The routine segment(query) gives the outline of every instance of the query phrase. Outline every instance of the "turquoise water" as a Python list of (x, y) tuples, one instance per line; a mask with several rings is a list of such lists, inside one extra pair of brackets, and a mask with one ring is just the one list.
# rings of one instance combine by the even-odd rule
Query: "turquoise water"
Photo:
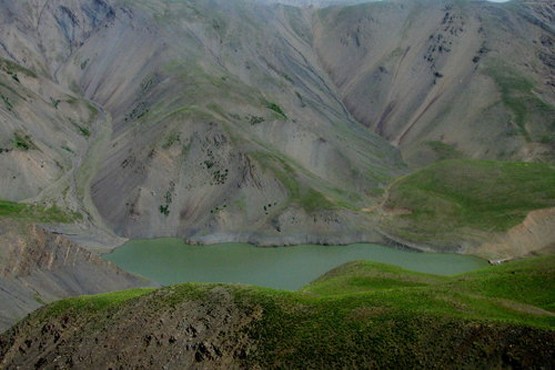
[(335, 267), (354, 260), (367, 260), (399, 266), (412, 271), (443, 275), (457, 274), (485, 267), (487, 262), (476, 257), (448, 254), (423, 253), (391, 248), (374, 244), (355, 244), (347, 246), (320, 246), (310, 245), (276, 248), (259, 248), (246, 244), (231, 243), (209, 246), (190, 246), (177, 239), (157, 239), (155, 240), (138, 240), (130, 241), (104, 257), (125, 270), (148, 278), (163, 285), (169, 285), (185, 282), (217, 282), (250, 284), (267, 287), (290, 290), (298, 289)]

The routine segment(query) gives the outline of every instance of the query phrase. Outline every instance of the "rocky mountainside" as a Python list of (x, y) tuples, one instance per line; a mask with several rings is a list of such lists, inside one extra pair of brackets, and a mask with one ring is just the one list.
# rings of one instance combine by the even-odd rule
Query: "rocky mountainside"
[(96, 294), (108, 291), (119, 290), (148, 285), (146, 280), (130, 275), (91, 252), (72, 242), (63, 236), (50, 233), (39, 226), (0, 220), (0, 331), (4, 331), (28, 313), (47, 303), (66, 297), (87, 294)]
[[(4, 43), (5, 57), (29, 69), (29, 81), (15, 81), (6, 73), (10, 86), (5, 92), (13, 106), (1, 114), (15, 126), (6, 129), (6, 162), (20, 162), (17, 172), (23, 174), (2, 188), (0, 197), (54, 202), (87, 213), (91, 222), (126, 237), (181, 236), (197, 241), (244, 240), (269, 243), (351, 241), (373, 237), (367, 226), (372, 220), (353, 211), (374, 201), (391, 177), (404, 171), (396, 149), (355, 122), (334, 92), (333, 84), (319, 66), (311, 42), (310, 15), (297, 8), (269, 7), (250, 2), (111, 2), (97, 1), (49, 2), (42, 8), (31, 2), (3, 2), (3, 28), (11, 39)], [(54, 84), (65, 94), (49, 89), (50, 97), (37, 104), (66, 120), (64, 129), (72, 131), (72, 136), (59, 135), (53, 140), (22, 121), (18, 126), (11, 117), (22, 116), (30, 104), (15, 94), (43, 81)], [(31, 156), (42, 157), (45, 163), (40, 169), (49, 180), (24, 193), (16, 190), (35, 169), (29, 164)], [(68, 106), (66, 94), (88, 109), (71, 121), (64, 109), (80, 112)], [(33, 146), (18, 148), (11, 139), (18, 132)], [(42, 156), (43, 147), (54, 148), (59, 158)], [(51, 120), (43, 120), (42, 129), (56, 131)]]
[(418, 166), (449, 157), (463, 157), (489, 159), (553, 161), (555, 117), (555, 7), (551, 1), (516, 1), (500, 4), (483, 1), (423, 1), (388, 1), (343, 8), (329, 8), (316, 13), (314, 24), (315, 46), (323, 66), (333, 80), (346, 106), (357, 120), (398, 147), (409, 164)]
[(376, 215), (359, 210), (374, 208), (390, 179), (407, 172), (399, 152), (408, 164), (418, 166), (443, 158), (462, 157), (525, 160), (552, 160), (554, 137), (553, 6), (545, 2), (508, 3), (429, 1), (392, 1), (325, 8), (299, 8), (247, 0), (173, 1), (73, 0), (68, 2), (30, 0), (1, 2), (1, 86), (0, 168), (9, 175), (0, 179), (0, 198), (57, 205), (86, 215), (84, 223), (124, 237), (180, 236), (194, 242), (248, 241), (260, 244), (339, 243), (378, 239)]

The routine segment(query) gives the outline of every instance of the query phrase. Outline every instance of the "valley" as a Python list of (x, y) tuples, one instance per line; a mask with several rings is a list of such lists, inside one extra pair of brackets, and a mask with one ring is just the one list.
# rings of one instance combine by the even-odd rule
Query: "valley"
[[(303, 1), (237, 0), (6, 0), (0, 2), (0, 328), (0, 367), (151, 367), (163, 360), (171, 367), (221, 368), (324, 367), (433, 367), (450, 360), (454, 367), (544, 367), (553, 363), (555, 207), (555, 5), (542, 0), (517, 0), (501, 3), (465, 0)], [(121, 329), (134, 333), (131, 341), (120, 341)]]

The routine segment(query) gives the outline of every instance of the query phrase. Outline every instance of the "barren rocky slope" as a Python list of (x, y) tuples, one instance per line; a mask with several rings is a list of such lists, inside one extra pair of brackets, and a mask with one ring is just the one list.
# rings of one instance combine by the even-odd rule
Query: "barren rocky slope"
[(301, 8), (250, 1), (121, 1), (88, 0), (44, 1), (2, 1), (2, 75), (0, 116), (6, 124), (2, 126), (0, 165), (11, 175), (1, 178), (0, 198), (57, 204), (85, 215), (84, 223), (124, 237), (180, 236), (195, 242), (248, 241), (260, 244), (341, 243), (364, 240), (380, 241), (375, 215), (358, 211), (376, 206), (388, 181), (406, 172), (395, 145), (409, 164), (419, 166), (442, 158), (461, 157), (525, 160), (553, 160), (553, 6), (542, 2), (495, 4), (485, 2), (393, 1), (326, 8)]
[(47, 303), (67, 297), (85, 294), (97, 294), (103, 292), (148, 285), (147, 281), (131, 275), (125, 272), (91, 252), (84, 249), (62, 236), (53, 234), (36, 225), (27, 225), (23, 223), (0, 220), (0, 331), (3, 331), (30, 312)]
[(314, 26), (315, 46), (323, 65), (332, 78), (350, 112), (362, 123), (400, 148), (404, 159), (413, 166), (419, 166), (444, 157), (463, 156), (471, 158), (525, 160), (553, 160), (555, 117), (555, 7), (551, 1), (516, 1), (500, 4), (483, 1), (423, 1), (385, 1), (344, 8), (329, 8), (317, 13)]
[[(342, 242), (378, 237), (367, 225), (373, 221), (353, 210), (372, 202), (392, 176), (403, 172), (398, 153), (382, 139), (358, 125), (336, 96), (331, 83), (319, 66), (311, 44), (310, 15), (296, 8), (257, 5), (251, 2), (106, 2), (102, 1), (48, 2), (43, 8), (32, 2), (4, 2), (4, 28), (14, 42), (5, 42), (4, 50), (13, 61), (41, 72), (39, 79), (51, 80), (70, 94), (77, 95), (96, 115), (83, 139), (81, 127), (68, 125), (80, 142), (70, 144), (65, 157), (78, 157), (66, 171), (74, 182), (57, 184), (46, 200), (82, 209), (93, 222), (128, 237), (181, 236), (197, 241), (246, 240), (263, 243)], [(26, 133), (37, 147), (11, 152), (23, 156), (39, 155), (41, 145), (58, 146), (47, 138), (31, 132)], [(23, 194), (14, 191), (1, 195), (10, 199), (38, 199), (38, 191)], [(29, 108), (22, 102), (4, 115), (17, 115)], [(64, 171), (48, 172), (52, 181), (62, 176)], [(32, 171), (25, 163), (19, 171), (24, 174)], [(49, 121), (44, 126), (54, 129)]]

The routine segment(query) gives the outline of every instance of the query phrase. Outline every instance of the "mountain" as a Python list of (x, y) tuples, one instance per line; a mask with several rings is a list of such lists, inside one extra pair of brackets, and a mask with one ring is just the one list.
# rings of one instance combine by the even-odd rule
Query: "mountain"
[(503, 160), (553, 161), (555, 117), (555, 68), (554, 33), (555, 8), (552, 3), (541, 1), (512, 2), (499, 4), (482, 1), (386, 1), (344, 8), (330, 8), (317, 12), (314, 21), (315, 48), (325, 69), (333, 80), (343, 102), (356, 119), (400, 149), (404, 158), (410, 165), (418, 167), (446, 157), (460, 157)]
[[(310, 16), (298, 8), (269, 7), (250, 2), (136, 2), (132, 6), (120, 2), (78, 1), (63, 5), (53, 1), (37, 14), (26, 11), (32, 2), (4, 2), (3, 26), (13, 42), (4, 42), (14, 65), (25, 64), (30, 71), (18, 82), (5, 73), (12, 94), (5, 93), (14, 107), (3, 113), (7, 119), (23, 115), (31, 107), (15, 94), (42, 83), (54, 84), (60, 91), (45, 88), (41, 102), (32, 107), (60, 116), (68, 133), (51, 138), (24, 122), (7, 129), (6, 138), (12, 137), (12, 146), (4, 156), (6, 162), (17, 162), (19, 176), (2, 188), (2, 198), (53, 203), (88, 214), (87, 219), (124, 237), (179, 236), (202, 242), (245, 240), (268, 244), (354, 241), (371, 237), (375, 232), (366, 230), (372, 220), (355, 209), (374, 202), (389, 180), (404, 171), (396, 149), (355, 122), (334, 92), (333, 84), (320, 67), (311, 46)], [(43, 159), (36, 185), (24, 193), (26, 178), (38, 171), (35, 157)], [(28, 149), (14, 146), (17, 132), (32, 144)], [(39, 127), (56, 133), (55, 120), (45, 119)]]
[(8, 175), (0, 179), (0, 199), (57, 206), (86, 215), (83, 222), (101, 230), (128, 238), (178, 236), (193, 242), (247, 241), (267, 245), (304, 243), (345, 243), (363, 240), (381, 241), (377, 215), (360, 209), (375, 209), (390, 180), (408, 171), (400, 156), (413, 168), (450, 157), (551, 161), (554, 143), (553, 6), (542, 2), (495, 4), (487, 2), (393, 1), (323, 8), (303, 8), (249, 1), (136, 1), (77, 0), (69, 2), (3, 1), (2, 8), (2, 117), (0, 166)]
[(66, 297), (87, 294), (96, 294), (108, 291), (120, 290), (149, 285), (147, 281), (127, 273), (103, 259), (95, 253), (85, 249), (63, 236), (52, 233), (39, 226), (0, 219), (0, 291), (0, 332), (4, 331), (27, 314), (43, 305)]
[(180, 236), (193, 242), (248, 241), (263, 244), (285, 244), (305, 242), (334, 243), (383, 239), (377, 232), (376, 216), (358, 210), (374, 208), (390, 179), (407, 172), (396, 149), (410, 166), (420, 166), (449, 157), (551, 161), (553, 150), (553, 6), (542, 2), (495, 4), (486, 2), (392, 1), (318, 9), (266, 4), (248, 0), (224, 1), (135, 2), (82, 0), (67, 2), (6, 1), (2, 3), (2, 119), (0, 166), (8, 175), (0, 179), (0, 198), (62, 207), (86, 215), (84, 222), (124, 237)]
[(287, 292), (241, 286), (187, 284), (155, 290), (135, 290), (90, 297), (82, 297), (61, 301), (39, 310), (0, 337), (0, 366), (8, 368), (114, 368), (256, 368), (434, 368), (438, 366), (450, 368), (547, 368), (553, 363), (555, 335), (553, 328), (553, 256), (508, 263), (509, 264), (453, 277), (443, 277), (413, 273), (395, 267), (366, 262), (355, 262), (331, 271), (299, 292)]
[[(0, 10), (0, 330), (37, 307), (59, 298), (143, 286), (149, 283), (122, 271), (98, 257), (129, 239), (172, 236), (201, 244), (238, 241), (260, 245), (341, 244), (364, 241), (388, 243), (423, 250), (468, 253), (494, 260), (553, 253), (555, 209), (555, 4), (539, 0), (499, 3), (465, 0), (395, 0), (375, 2), (218, 0), (2, 0)], [(40, 310), (0, 338), (1, 366), (43, 367), (61, 357), (68, 367), (86, 360), (106, 368), (117, 362), (146, 367), (151, 358), (135, 356), (138, 349), (157, 355), (177, 344), (191, 366), (301, 367), (300, 359), (318, 368), (328, 364), (349, 368), (353, 359), (363, 359), (365, 367), (424, 367), (452, 361), (460, 367), (543, 367), (553, 362), (552, 295), (544, 283), (553, 281), (548, 258), (527, 266), (517, 265), (447, 280), (388, 271), (388, 267), (360, 266), (334, 272), (300, 292), (286, 293), (240, 287), (189, 285), (158, 290), (136, 290), (64, 301)], [(120, 339), (124, 330), (134, 334), (134, 344)], [(109, 355), (97, 350), (99, 342), (106, 343)], [(373, 347), (370, 358), (357, 350)]]
[(368, 3), (374, 1), (381, 1), (379, 0), (257, 0), (261, 3), (274, 4), (281, 4), (290, 6), (301, 7), (317, 7), (342, 6), (347, 6), (362, 3)]

